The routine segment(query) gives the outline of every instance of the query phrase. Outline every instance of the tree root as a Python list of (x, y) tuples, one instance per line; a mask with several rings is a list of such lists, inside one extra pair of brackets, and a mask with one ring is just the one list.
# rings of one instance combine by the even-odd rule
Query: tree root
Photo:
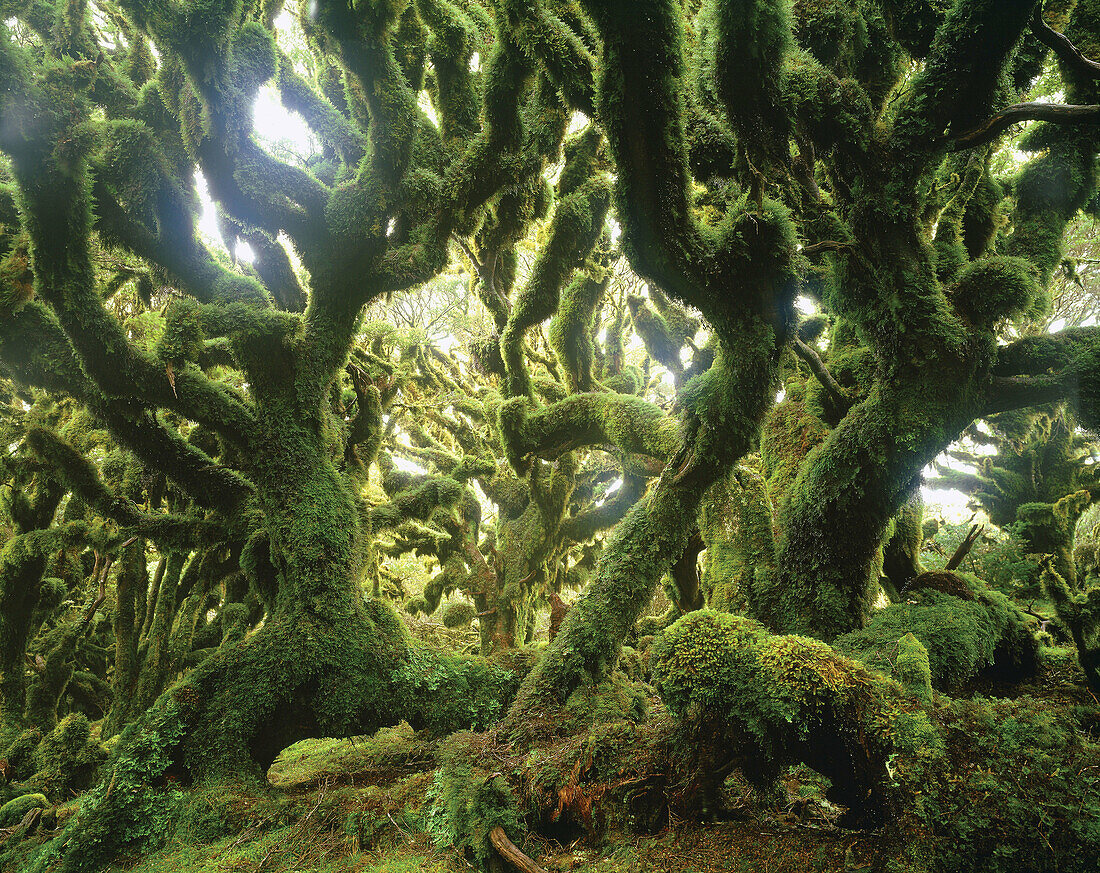
[(546, 871), (520, 850), (508, 837), (502, 827), (498, 825), (490, 830), (489, 836), (490, 842), (502, 858), (522, 873), (546, 873)]

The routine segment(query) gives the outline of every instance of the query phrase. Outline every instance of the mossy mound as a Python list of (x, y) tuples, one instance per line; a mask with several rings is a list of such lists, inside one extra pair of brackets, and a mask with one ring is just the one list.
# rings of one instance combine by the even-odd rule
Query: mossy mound
[(290, 746), (281, 753), (268, 771), (268, 780), (271, 785), (285, 791), (298, 791), (327, 782), (366, 784), (386, 784), (401, 775), (429, 767), (433, 759), (433, 744), (419, 737), (407, 723), (403, 722), (395, 727), (381, 729), (372, 736), (341, 739), (308, 739)]
[(45, 809), (49, 804), (47, 798), (42, 793), (29, 793), (15, 798), (0, 806), (0, 828), (8, 828), (19, 824), (26, 814), (34, 809)]
[(442, 619), (444, 626), (451, 629), (468, 627), (477, 616), (476, 608), (471, 603), (464, 601), (453, 601), (443, 610)]
[(975, 594), (963, 578), (956, 573), (945, 571), (934, 570), (921, 573), (910, 580), (903, 590), (905, 595), (915, 595), (919, 591), (933, 590), (952, 595), (961, 599), (971, 601), (975, 599)]
[(649, 710), (651, 689), (641, 683), (632, 681), (625, 673), (616, 671), (607, 679), (595, 686), (583, 685), (574, 690), (566, 702), (562, 715), (567, 723), (566, 731), (571, 733), (580, 732), (590, 726), (618, 722), (641, 723)]
[(835, 652), (823, 642), (795, 636), (774, 636), (754, 620), (703, 610), (682, 618), (655, 640), (651, 652), (654, 682), (666, 706), (685, 731), (685, 748), (693, 747), (700, 756), (699, 767), (723, 773), (722, 755), (730, 756), (757, 788), (772, 788), (783, 766), (803, 762), (832, 781), (830, 797), (848, 808), (853, 822), (881, 820), (884, 813), (884, 789), (888, 780), (886, 762), (892, 753), (915, 753), (918, 748), (935, 745), (935, 734), (922, 707), (896, 683)]
[(3, 757), (7, 762), (6, 775), (10, 782), (18, 782), (27, 779), (34, 774), (35, 770), (33, 755), (43, 737), (42, 732), (36, 728), (30, 728), (19, 734), (8, 747)]
[(25, 783), (25, 787), (37, 789), (56, 801), (70, 798), (72, 794), (90, 788), (98, 776), (100, 768), (107, 759), (108, 753), (103, 744), (91, 737), (90, 728), (87, 717), (80, 713), (74, 713), (63, 719), (52, 732), (41, 739), (31, 755), (36, 770), (35, 774)]
[[(898, 640), (909, 632), (927, 648), (933, 688), (942, 691), (959, 692), (967, 689), (975, 680), (985, 677), (1016, 680), (1035, 675), (1038, 645), (1032, 633), (1029, 618), (1001, 593), (988, 589), (977, 577), (951, 574), (951, 583), (967, 585), (966, 597), (957, 596), (930, 585), (911, 588), (906, 592), (907, 600), (876, 611), (864, 628), (839, 637), (833, 644), (837, 650), (886, 674), (892, 673), (899, 651)], [(932, 578), (933, 584), (942, 574), (923, 574)]]

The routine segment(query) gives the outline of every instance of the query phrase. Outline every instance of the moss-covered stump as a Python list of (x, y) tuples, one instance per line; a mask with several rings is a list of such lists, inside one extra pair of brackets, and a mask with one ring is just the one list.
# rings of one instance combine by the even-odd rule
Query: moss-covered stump
[(655, 820), (668, 821), (663, 790), (654, 792), (663, 815), (645, 816), (645, 826), (635, 827), (628, 795), (645, 793), (651, 775), (663, 789), (668, 767), (669, 732), (666, 719), (655, 728), (649, 717), (651, 689), (617, 672), (595, 686), (578, 686), (551, 719), (538, 714), (508, 732), (458, 733), (443, 741), (437, 754), (439, 765), (429, 797), (428, 823), (438, 846), (452, 847), (481, 869), (492, 870), (500, 861), (488, 835), (498, 825), (514, 843), (521, 844), (531, 831), (562, 838), (602, 839), (612, 822), (629, 830), (645, 830)]
[(990, 589), (980, 580), (968, 574), (926, 573), (916, 578), (904, 592), (904, 600), (876, 611), (864, 628), (837, 638), (833, 644), (836, 650), (888, 675), (896, 671), (900, 639), (910, 632), (927, 649), (932, 685), (938, 691), (963, 693), (981, 679), (1016, 682), (1034, 675), (1037, 665), (1038, 644), (1032, 632), (1030, 619), (1004, 595)]
[(847, 807), (849, 824), (880, 824), (886, 816), (887, 759), (894, 754), (912, 754), (935, 741), (935, 733), (922, 706), (896, 683), (840, 655), (822, 642), (795, 636), (773, 636), (754, 620), (702, 610), (677, 622), (655, 641), (651, 653), (654, 684), (683, 731), (685, 753), (696, 756), (701, 789), (705, 796), (716, 797), (726, 776), (737, 766), (758, 789), (771, 789), (784, 766), (806, 763), (832, 781), (829, 798)]

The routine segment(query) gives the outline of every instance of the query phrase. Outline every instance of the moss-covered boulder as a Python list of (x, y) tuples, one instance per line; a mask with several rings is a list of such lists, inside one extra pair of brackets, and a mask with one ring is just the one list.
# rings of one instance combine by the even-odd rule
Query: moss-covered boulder
[(656, 639), (651, 650), (653, 680), (664, 702), (686, 732), (685, 747), (700, 753), (700, 766), (722, 775), (734, 764), (758, 787), (772, 786), (783, 767), (802, 762), (831, 779), (830, 797), (850, 809), (850, 822), (879, 822), (885, 814), (884, 790), (888, 781), (886, 761), (895, 752), (913, 753), (938, 742), (925, 710), (895, 682), (845, 657), (819, 641), (796, 636), (774, 636), (754, 620), (702, 609), (678, 621)]
[(955, 593), (944, 592), (942, 584), (912, 587), (906, 590), (906, 600), (876, 611), (864, 628), (839, 637), (833, 644), (836, 650), (861, 661), (873, 669), (891, 674), (899, 653), (899, 639), (910, 633), (927, 649), (932, 686), (939, 691), (959, 692), (968, 688), (976, 679), (987, 677), (1014, 680), (1033, 675), (1037, 664), (1037, 644), (1027, 616), (1002, 594), (991, 590), (980, 580), (968, 574), (959, 574), (952, 577), (959, 588)]
[(12, 827), (20, 823), (27, 813), (34, 809), (46, 809), (50, 803), (42, 793), (29, 793), (15, 798), (0, 806), (0, 829)]

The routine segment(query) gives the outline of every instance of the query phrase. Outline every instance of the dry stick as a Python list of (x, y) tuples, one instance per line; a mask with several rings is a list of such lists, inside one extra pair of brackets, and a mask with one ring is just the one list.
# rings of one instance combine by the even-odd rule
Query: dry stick
[(825, 240), (804, 246), (800, 251), (800, 254), (808, 256), (825, 252), (837, 252), (846, 251), (855, 248), (855, 243), (830, 240)]
[(522, 873), (546, 873), (546, 871), (520, 850), (507, 836), (502, 827), (498, 825), (491, 830), (489, 835), (490, 841), (500, 855)]
[[(330, 783), (327, 777), (321, 785), (319, 795), (316, 802), (312, 808), (298, 823), (290, 835), (288, 843), (303, 833), (306, 824), (314, 815), (326, 797)], [(285, 848), (287, 843), (277, 842), (268, 850), (255, 869), (255, 873), (260, 873), (265, 867), (277, 849)]]
[(972, 527), (968, 534), (958, 546), (945, 567), (945, 571), (953, 571), (959, 567), (984, 529), (984, 525), (976, 523)]

